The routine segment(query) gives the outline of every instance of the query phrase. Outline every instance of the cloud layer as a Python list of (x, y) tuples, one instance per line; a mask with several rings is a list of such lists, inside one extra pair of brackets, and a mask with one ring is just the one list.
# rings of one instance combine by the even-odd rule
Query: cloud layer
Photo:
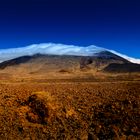
[(104, 48), (98, 47), (93, 45), (85, 47), (85, 46), (66, 45), (62, 44), (46, 43), (45, 43), (40, 43), (42, 44), (35, 44), (24, 47), (18, 48), (4, 49), (0, 50), (0, 62), (1, 62), (12, 59), (18, 57), (26, 55), (33, 55), (37, 53), (45, 54), (60, 55), (67, 55), (84, 56), (91, 56), (95, 55), (95, 54), (106, 50), (118, 55), (130, 61), (131, 62), (135, 63), (139, 63), (140, 65), (140, 59), (137, 59), (129, 57), (125, 55), (119, 53), (115, 51), (106, 49)]
[(0, 60), (1, 62), (7, 60), (15, 58), (20, 56), (27, 55), (32, 55), (38, 53), (45, 54), (62, 55), (68, 55), (85, 56), (90, 56), (94, 55), (94, 54), (102, 51), (106, 49), (104, 49), (99, 47), (97, 47), (93, 45), (86, 47), (82, 46), (66, 45), (62, 44), (46, 43), (42, 43), (40, 44), (35, 44), (20, 48), (15, 48), (0, 50)]

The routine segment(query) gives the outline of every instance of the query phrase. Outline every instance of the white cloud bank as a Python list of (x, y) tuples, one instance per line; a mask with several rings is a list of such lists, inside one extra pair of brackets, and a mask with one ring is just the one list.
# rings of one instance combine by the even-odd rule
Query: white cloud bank
[(139, 63), (140, 65), (140, 59), (137, 59), (129, 57), (125, 55), (119, 53), (115, 51), (106, 49), (104, 48), (98, 47), (93, 45), (85, 47), (85, 46), (66, 45), (62, 44), (46, 43), (45, 43), (40, 43), (42, 44), (35, 44), (24, 47), (19, 48), (1, 49), (0, 52), (0, 62), (1, 62), (15, 58), (22, 56), (29, 55), (33, 55), (37, 53), (45, 54), (60, 55), (67, 55), (84, 56), (93, 56), (95, 54), (106, 50), (111, 52), (124, 58), (130, 61), (131, 62), (135, 63)]

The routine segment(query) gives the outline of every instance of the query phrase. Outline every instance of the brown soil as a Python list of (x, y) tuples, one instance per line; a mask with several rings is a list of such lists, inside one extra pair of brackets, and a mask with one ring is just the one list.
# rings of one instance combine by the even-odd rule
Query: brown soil
[(31, 81), (23, 82), (25, 81), (15, 82), (1, 82), (0, 87), (0, 140), (46, 140), (90, 140), (108, 140), (106, 139), (115, 140), (136, 140), (140, 139), (140, 81), (118, 81), (98, 82), (82, 80), (83, 81), (68, 81), (62, 80), (54, 82), (56, 80), (52, 81), (47, 80), (42, 82), (36, 81)]

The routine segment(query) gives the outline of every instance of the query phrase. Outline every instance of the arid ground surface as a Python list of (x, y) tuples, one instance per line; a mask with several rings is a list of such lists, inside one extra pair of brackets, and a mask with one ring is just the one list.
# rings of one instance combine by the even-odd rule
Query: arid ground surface
[(69, 140), (138, 140), (140, 139), (140, 78), (135, 80), (122, 78), (122, 79), (93, 80), (81, 79), (53, 79), (49, 80), (45, 79), (31, 80), (1, 80), (0, 83), (0, 140)]

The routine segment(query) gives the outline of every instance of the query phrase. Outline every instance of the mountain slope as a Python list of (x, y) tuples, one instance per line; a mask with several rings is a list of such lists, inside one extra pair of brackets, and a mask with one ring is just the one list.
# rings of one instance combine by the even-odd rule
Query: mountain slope
[(83, 69), (85, 70), (89, 70), (91, 69), (96, 70), (101, 69), (107, 66), (112, 63), (118, 63), (120, 64), (125, 63), (129, 63), (129, 61), (125, 60), (125, 59), (110, 52), (106, 51), (101, 51), (103, 52), (96, 53), (92, 56), (80, 56), (62, 55), (48, 55), (36, 54), (32, 56), (24, 56), (9, 60), (0, 63), (0, 69), (5, 69), (11, 67), (23, 69), (23, 68), (29, 70), (29, 69), (33, 70), (29, 72), (37, 71), (39, 72), (43, 71), (45, 72), (52, 71), (69, 71), (78, 71)]
[(13, 59), (5, 61), (1, 63), (0, 64), (0, 69), (4, 69), (9, 66), (19, 65), (20, 64), (25, 63), (32, 59), (32, 56), (24, 56), (20, 57)]
[(106, 67), (105, 67), (103, 71), (108, 72), (110, 72), (115, 73), (113, 72), (117, 73), (121, 73), (134, 72), (140, 72), (140, 65), (138, 64), (131, 63), (127, 63), (121, 64), (114, 63), (110, 64)]

